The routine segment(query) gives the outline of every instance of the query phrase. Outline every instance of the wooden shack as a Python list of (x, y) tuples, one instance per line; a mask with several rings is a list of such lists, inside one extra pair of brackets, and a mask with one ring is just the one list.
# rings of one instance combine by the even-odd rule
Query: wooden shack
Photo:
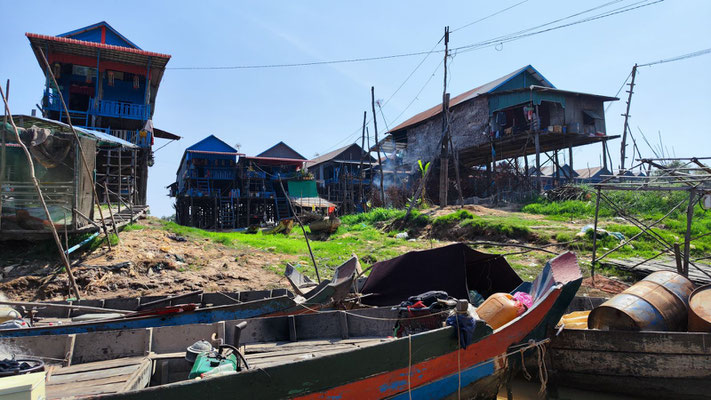
[(97, 230), (92, 184), (97, 152), (96, 148), (106, 148), (129, 153), (139, 150), (138, 146), (116, 137), (88, 129), (76, 128), (90, 173), (82, 166), (79, 154), (79, 146), (69, 126), (60, 122), (31, 116), (17, 115), (12, 117), (19, 129), (22, 141), (28, 148), (33, 159), (34, 171), (51, 215), (49, 221), (41, 205), (38, 195), (30, 177), (29, 163), (20, 145), (16, 140), (14, 129), (8, 124), (0, 129), (0, 220), (0, 240), (37, 240), (49, 238), (51, 223), (61, 231), (73, 234)]

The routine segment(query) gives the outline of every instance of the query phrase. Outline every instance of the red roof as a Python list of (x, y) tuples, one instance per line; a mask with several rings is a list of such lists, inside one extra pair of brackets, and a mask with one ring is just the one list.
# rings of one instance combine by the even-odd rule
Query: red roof
[(74, 44), (103, 49), (113, 50), (147, 56), (152, 57), (157, 57), (170, 59), (172, 55), (158, 53), (136, 49), (125, 47), (93, 42), (85, 41), (63, 37), (54, 36), (31, 33), (26, 33), (26, 37), (30, 38), (53, 41), (60, 43)]

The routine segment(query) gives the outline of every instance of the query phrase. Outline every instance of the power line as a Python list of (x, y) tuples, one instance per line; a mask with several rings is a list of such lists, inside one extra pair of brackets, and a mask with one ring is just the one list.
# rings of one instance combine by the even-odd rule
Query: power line
[[(422, 51), (370, 57), (350, 58), (344, 59), (294, 63), (265, 64), (249, 65), (223, 66), (204, 66), (182, 67), (168, 67), (167, 70), (236, 70), (289, 68), (351, 63), (386, 60), (424, 55), (443, 52), (445, 50), (434, 50), (430, 51)], [(527, 31), (545, 26), (613, 4), (623, 0), (615, 0), (582, 12), (574, 14), (570, 16), (541, 25), (511, 34), (496, 38), (490, 39), (486, 41), (453, 48), (452, 50), (456, 51), (487, 47), (492, 44), (497, 44), (501, 42), (507, 42), (574, 25), (602, 18), (658, 3), (665, 0), (658, 0), (652, 3), (625, 9), (615, 12), (604, 13), (598, 16), (551, 28), (526, 34)], [(644, 3), (650, 0), (644, 0), (635, 4)]]
[(502, 13), (518, 6), (522, 4), (527, 2), (529, 0), (524, 0), (513, 5), (486, 16), (467, 24), (453, 30), (450, 33), (456, 32), (457, 31), (468, 27)]
[[(663, 2), (665, 0), (659, 0), (649, 3), (649, 0), (643, 0), (595, 15), (565, 24), (535, 31), (534, 30), (609, 6), (618, 3), (624, 0), (613, 0), (586, 10), (540, 25), (506, 35), (501, 36), (484, 41), (450, 49), (456, 54), (480, 49), (533, 36), (552, 31), (624, 13)], [(426, 56), (411, 73), (395, 92), (397, 92), (422, 64), (431, 53), (440, 53), (445, 50), (432, 50), (425, 52), (418, 52), (387, 56), (355, 59), (293, 64), (275, 64), (266, 67), (273, 68), (280, 66), (295, 66), (318, 65), (348, 62), (355, 62), (421, 55)], [(392, 121), (397, 121), (404, 112), (413, 104), (432, 78), (433, 74), (425, 83), (418, 93), (403, 111)], [(357, 134), (360, 127), (336, 144), (333, 148), (353, 137)], [(481, 19), (457, 29), (461, 29), (480, 21)], [(702, 54), (692, 54), (680, 57), (695, 56)], [(259, 66), (243, 66), (245, 67), (254, 68)], [(388, 99), (387, 103), (395, 95), (393, 94)], [(232, 69), (227, 66), (220, 69)]]
[(673, 62), (682, 60), (692, 58), (711, 53), (711, 48), (701, 50), (686, 54), (667, 59), (664, 59), (653, 62), (638, 65), (638, 67), (642, 67), (655, 65), (665, 63)]

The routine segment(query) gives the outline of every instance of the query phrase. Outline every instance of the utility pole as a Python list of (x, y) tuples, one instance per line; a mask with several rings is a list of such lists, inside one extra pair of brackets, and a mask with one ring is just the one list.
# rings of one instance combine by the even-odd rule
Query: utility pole
[(371, 87), (371, 100), (372, 106), (373, 120), (375, 132), (375, 146), (377, 146), (377, 151), (378, 161), (380, 172), (381, 177), (380, 182), (381, 207), (385, 207), (384, 184), (384, 173), (382, 165), (379, 142), (378, 141), (377, 118), (375, 107), (374, 87)]
[(364, 199), (363, 194), (363, 182), (364, 178), (363, 163), (365, 155), (370, 153), (365, 151), (365, 143), (366, 121), (367, 111), (364, 111), (362, 133), (361, 148), (363, 152), (360, 157), (359, 172), (359, 201), (364, 211), (365, 211), (365, 207), (363, 199)]
[(449, 31), (449, 26), (445, 27), (444, 40), (445, 45), (444, 62), (444, 72), (442, 106), (442, 123), (443, 137), (440, 152), (440, 171), (439, 194), (439, 199), (440, 207), (447, 206), (448, 173), (448, 146), (449, 142), (448, 121), (448, 104), (449, 97), (447, 93), (447, 63), (448, 53)]
[(627, 133), (629, 128), (628, 123), (631, 102), (637, 69), (637, 64), (635, 64), (632, 69), (630, 87), (628, 93), (628, 99), (626, 105), (626, 113), (621, 115), (625, 117), (624, 122), (624, 126), (622, 139), (621, 146), (621, 156), (620, 171), (623, 172), (625, 168), (626, 148), (626, 143)]

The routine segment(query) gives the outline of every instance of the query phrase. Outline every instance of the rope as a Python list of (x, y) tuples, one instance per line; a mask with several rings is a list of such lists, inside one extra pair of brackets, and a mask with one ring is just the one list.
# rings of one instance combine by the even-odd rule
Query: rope
[(458, 395), (457, 399), (461, 400), (461, 350), (462, 352), (461, 345), (461, 339), (459, 319), (455, 318), (457, 322), (457, 332), (458, 344), (457, 353), (458, 375), (458, 392), (457, 390)]
[(408, 368), (408, 390), (409, 400), (412, 400), (411, 383), (411, 378), (412, 356), (412, 346), (411, 335), (408, 335), (408, 349), (409, 353)]
[(538, 361), (539, 375), (541, 382), (541, 386), (538, 393), (542, 395), (546, 392), (547, 388), (548, 375), (547, 368), (545, 364), (545, 344), (540, 343), (536, 345), (538, 352)]
[[(451, 310), (447, 310), (435, 313), (419, 316), (411, 317), (393, 318), (375, 317), (357, 314), (344, 310), (339, 310), (339, 311), (351, 316), (365, 319), (383, 321), (403, 321), (420, 319), (425, 318), (429, 318), (435, 316), (444, 314), (448, 314)], [(314, 309), (307, 306), (303, 304), (297, 304), (306, 309), (315, 313), (327, 313), (333, 311), (327, 311)]]
[(541, 382), (541, 386), (539, 390), (539, 396), (545, 393), (547, 389), (548, 375), (547, 368), (544, 361), (545, 359), (545, 344), (549, 342), (551, 339), (546, 339), (539, 342), (535, 342), (529, 339), (528, 346), (517, 351), (521, 353), (521, 363), (523, 375), (526, 380), (530, 381), (532, 377), (528, 372), (525, 365), (524, 353), (527, 349), (535, 347), (537, 350), (538, 371)]

